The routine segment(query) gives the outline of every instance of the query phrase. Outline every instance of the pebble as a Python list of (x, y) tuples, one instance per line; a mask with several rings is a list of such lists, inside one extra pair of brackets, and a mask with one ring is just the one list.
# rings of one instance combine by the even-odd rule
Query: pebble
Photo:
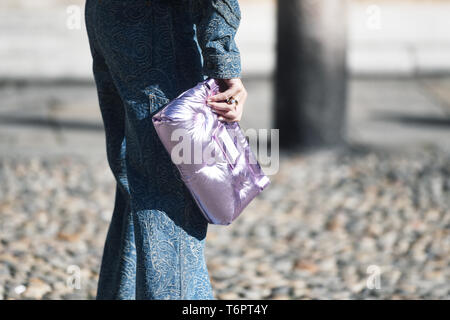
[[(450, 293), (450, 239), (450, 154), (438, 149), (427, 149), (411, 154), (351, 150), (347, 153), (322, 152), (282, 157), (279, 173), (271, 177), (271, 185), (257, 197), (234, 223), (226, 227), (210, 225), (205, 251), (211, 282), (217, 299), (450, 299)], [(9, 157), (2, 154), (0, 161), (0, 299), (94, 299), (103, 247), (113, 208), (114, 181), (105, 159), (74, 157)], [(67, 287), (68, 266), (80, 267), (83, 279), (81, 289)], [(370, 277), (380, 277), (381, 289), (370, 289), (367, 284)]]
[[(41, 299), (47, 292), (51, 291), (51, 287), (47, 283), (42, 280), (38, 278), (30, 278), (28, 282), (26, 289), (23, 293), (23, 297), (25, 298), (34, 299)], [(17, 291), (15, 292), (19, 294)]]

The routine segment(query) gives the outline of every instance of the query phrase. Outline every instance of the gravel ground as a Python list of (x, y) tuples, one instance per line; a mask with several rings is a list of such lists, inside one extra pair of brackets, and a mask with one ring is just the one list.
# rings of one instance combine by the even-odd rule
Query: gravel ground
[[(217, 299), (408, 299), (421, 298), (450, 299), (450, 154), (431, 147), (423, 150), (399, 153), (353, 149), (346, 152), (319, 152), (301, 155), (282, 154), (279, 174), (271, 177), (272, 183), (231, 226), (209, 226), (206, 253), (212, 283)], [(94, 299), (101, 255), (112, 208), (114, 181), (105, 160), (70, 156), (29, 158), (3, 156), (0, 160), (0, 299)], [(81, 272), (81, 282), (78, 289), (71, 280), (73, 270)]]

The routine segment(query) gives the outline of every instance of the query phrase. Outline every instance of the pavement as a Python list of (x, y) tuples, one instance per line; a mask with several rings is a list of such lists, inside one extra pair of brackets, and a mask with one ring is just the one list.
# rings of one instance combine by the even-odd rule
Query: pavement
[[(449, 176), (450, 154), (431, 147), (412, 153), (382, 152), (356, 147), (343, 153), (327, 152), (281, 156), (280, 171), (271, 177), (271, 185), (258, 196), (230, 226), (209, 225), (207, 234), (205, 255), (215, 298), (222, 300), (243, 299), (448, 299), (450, 295), (450, 240), (450, 181)], [(0, 156), (0, 299), (95, 299), (102, 252), (114, 204), (114, 180), (105, 159), (67, 155), (57, 157), (50, 153), (42, 156)]]
[[(450, 78), (396, 79), (367, 79), (355, 78), (349, 80), (348, 99), (348, 140), (350, 144), (362, 145), (372, 148), (394, 149), (403, 148), (420, 148), (427, 145), (434, 145), (446, 150), (450, 148)], [(66, 154), (105, 155), (103, 127), (95, 89), (93, 85), (42, 85), (20, 86), (11, 84), (0, 87), (0, 154)], [(272, 121), (271, 114), (276, 111), (273, 105), (273, 83), (270, 77), (264, 78), (244, 78), (249, 95), (241, 122), (242, 128), (274, 128)]]
[[(445, 53), (446, 44), (450, 42), (450, 21), (443, 15), (449, 5), (446, 1), (423, 2), (413, 1), (362, 1), (349, 1), (349, 51), (348, 126), (347, 138), (350, 144), (393, 149), (433, 145), (448, 150), (450, 138), (449, 122), (450, 112), (450, 76), (445, 73), (447, 59), (418, 59), (419, 56), (430, 57)], [(18, 1), (6, 0), (0, 4), (0, 27), (8, 32), (0, 33), (0, 59), (7, 62), (0, 64), (0, 151), (11, 154), (96, 154), (104, 156), (104, 133), (90, 66), (91, 60), (82, 17), (84, 1), (46, 0), (38, 2), (27, 0)], [(241, 0), (241, 9), (243, 17), (237, 39), (242, 52), (243, 76), (249, 95), (241, 124), (243, 128), (274, 128), (271, 116), (276, 110), (273, 87), (275, 12), (275, 0)], [(394, 52), (402, 52), (402, 59), (396, 60)], [(439, 70), (430, 68), (432, 60)], [(435, 52), (428, 56), (425, 52)]]
[[(208, 233), (206, 256), (215, 294), (218, 299), (449, 299), (449, 246), (450, 76), (447, 64), (448, 20), (443, 15), (448, 5), (443, 1), (424, 2), (402, 1), (353, 1), (350, 10), (349, 80), (347, 112), (349, 148), (342, 153), (325, 150), (309, 154), (281, 153), (279, 171), (270, 177), (273, 185), (253, 201), (236, 223), (229, 227), (211, 226)], [(0, 263), (0, 299), (94, 299), (102, 250), (113, 206), (114, 181), (106, 161), (104, 132), (95, 89), (90, 71), (90, 61), (85, 30), (67, 29), (67, 5), (84, 3), (77, 0), (3, 0), (0, 5), (0, 28), (8, 31), (0, 34), (0, 73)], [(243, 128), (273, 128), (271, 113), (276, 112), (273, 93), (273, 2), (241, 0), (244, 19), (238, 36), (244, 65), (243, 80), (249, 93), (241, 124)], [(382, 28), (360, 28), (367, 14), (378, 10), (372, 4), (377, 2), (383, 13)], [(72, 270), (80, 270), (81, 285), (78, 289), (67, 285)], [(371, 275), (379, 275), (380, 287), (368, 286)], [(254, 37), (255, 31), (265, 36)]]
[[(348, 71), (354, 75), (399, 75), (410, 76), (448, 73), (450, 69), (450, 35), (447, 31), (450, 27), (450, 21), (447, 16), (450, 9), (450, 3), (444, 0), (424, 1), (399, 0), (395, 1), (375, 0), (348, 0)], [(0, 64), (0, 80), (65, 79), (91, 81), (91, 61), (83, 18), (84, 0), (43, 0), (38, 2), (33, 0), (3, 0), (0, 6), (0, 29), (8, 31), (0, 33), (0, 59), (7, 62)], [(242, 18), (236, 40), (242, 54), (243, 76), (254, 74), (258, 76), (270, 74), (274, 71), (276, 12), (275, 0), (240, 0)]]

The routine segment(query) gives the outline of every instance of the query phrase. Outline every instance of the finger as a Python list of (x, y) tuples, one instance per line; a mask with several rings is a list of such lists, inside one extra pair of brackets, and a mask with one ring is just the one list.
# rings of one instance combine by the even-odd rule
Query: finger
[(237, 94), (240, 90), (240, 88), (236, 86), (233, 86), (225, 91), (212, 96), (207, 99), (210, 101), (224, 101), (231, 97), (232, 96)]
[(243, 110), (242, 106), (238, 106), (240, 105), (236, 106), (236, 109), (228, 112), (223, 112), (221, 113), (223, 116), (231, 121), (240, 121), (240, 120), (242, 116)]
[(232, 118), (236, 117), (237, 113), (234, 111), (216, 111), (213, 113), (215, 113), (220, 116), (222, 116), (226, 118)]
[(219, 117), (218, 118), (219, 121), (232, 122), (237, 122), (240, 120), (236, 118), (225, 118), (221, 116)]
[(231, 109), (233, 110), (220, 110), (213, 107), (211, 107), (211, 110), (216, 113), (216, 114), (225, 116), (226, 117), (235, 119), (240, 117), (242, 115), (243, 111), (243, 106), (245, 101), (243, 101), (237, 105), (231, 105), (235, 107)]
[(242, 106), (243, 106), (245, 102), (245, 94), (244, 96), (243, 92), (241, 92), (236, 96), (235, 97), (235, 98), (237, 102), (235, 105), (237, 106), (235, 107)]
[(239, 121), (239, 117), (238, 116), (235, 112), (221, 113), (217, 112), (218, 118), (218, 120), (230, 122), (237, 121)]
[(216, 110), (227, 111), (233, 110), (234, 109), (234, 105), (226, 104), (228, 103), (218, 102), (209, 102), (208, 105), (212, 108)]

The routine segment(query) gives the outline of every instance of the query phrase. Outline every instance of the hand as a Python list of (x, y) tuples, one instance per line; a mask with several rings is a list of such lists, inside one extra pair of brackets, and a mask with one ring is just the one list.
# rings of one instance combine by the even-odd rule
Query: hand
[[(212, 111), (216, 113), (219, 117), (218, 119), (223, 121), (232, 122), (236, 122), (241, 120), (242, 115), (243, 111), (243, 107), (247, 97), (247, 92), (240, 78), (236, 78), (232, 79), (219, 79), (219, 91), (222, 84), (223, 88), (226, 90), (210, 97), (207, 101), (208, 105), (212, 108)], [(227, 102), (227, 98), (233, 97), (238, 103), (228, 104)]]

